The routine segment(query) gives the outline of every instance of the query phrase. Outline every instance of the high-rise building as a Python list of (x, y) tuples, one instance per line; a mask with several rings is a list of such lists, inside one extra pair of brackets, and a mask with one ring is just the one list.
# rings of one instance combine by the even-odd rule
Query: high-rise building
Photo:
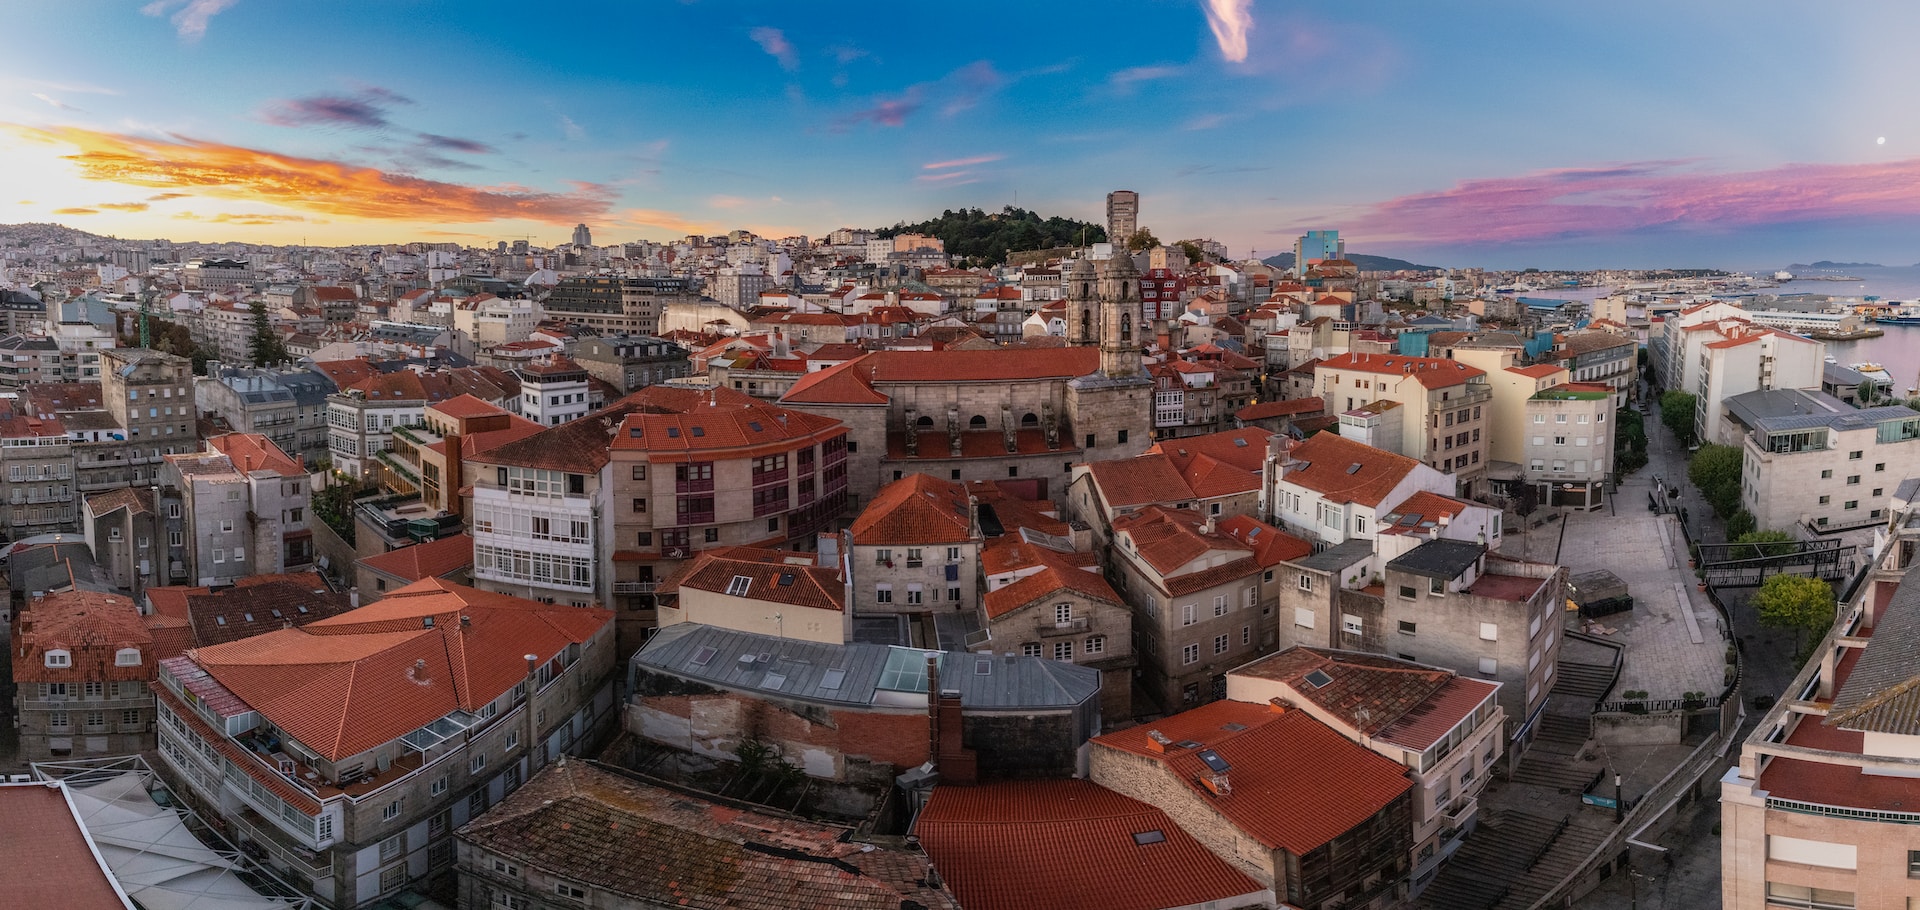
[(587, 247), (592, 246), (591, 234), (589, 228), (583, 223), (577, 224), (572, 233), (572, 245), (576, 247)]
[(1294, 250), (1296, 270), (1303, 270), (1312, 262), (1322, 260), (1341, 259), (1345, 258), (1344, 241), (1340, 239), (1338, 230), (1318, 230), (1307, 232), (1297, 239)]
[(1107, 226), (1108, 240), (1116, 244), (1121, 244), (1138, 229), (1139, 195), (1135, 191), (1119, 190), (1108, 193), (1107, 199)]

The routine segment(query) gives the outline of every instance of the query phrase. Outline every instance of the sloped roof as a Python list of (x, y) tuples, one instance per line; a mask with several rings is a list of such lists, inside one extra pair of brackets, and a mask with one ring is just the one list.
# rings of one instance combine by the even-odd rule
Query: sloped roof
[[(1095, 746), (1119, 750), (1160, 762), (1173, 780), (1190, 788), (1239, 830), (1264, 845), (1301, 856), (1365, 822), (1411, 788), (1403, 766), (1355, 744), (1303, 711), (1277, 712), (1269, 706), (1224, 700), (1094, 739)], [(1200, 782), (1213, 773), (1198, 753), (1211, 750), (1229, 765), (1230, 795), (1216, 796)], [(1175, 742), (1197, 742), (1204, 748), (1151, 748), (1150, 729)]]
[(1247, 406), (1235, 412), (1234, 416), (1243, 421), (1250, 421), (1282, 416), (1319, 413), (1325, 409), (1323, 401), (1316, 397), (1262, 402)]
[[(659, 588), (660, 593), (671, 594), (687, 588), (760, 600), (839, 612), (845, 611), (843, 582), (838, 569), (814, 565), (805, 554), (748, 547), (727, 547), (699, 551), (663, 581)], [(737, 593), (732, 590), (735, 579), (748, 578), (747, 588)]]
[[(676, 906), (699, 910), (786, 910), (803, 907), (824, 910), (898, 910), (908, 906), (937, 910), (960, 910), (952, 893), (928, 884), (927, 859), (903, 851), (853, 842), (845, 829), (711, 802), (694, 795), (643, 783), (585, 761), (563, 757), (487, 813), (458, 831), (461, 838), (485, 850), (556, 876), (615, 893), (651, 906)], [(669, 861), (636, 861), (636, 857), (651, 857)]]
[[(1363, 736), (1378, 738), (1412, 749), (1424, 750), (1465, 718), (1499, 689), (1499, 683), (1458, 677), (1453, 672), (1377, 655), (1303, 647), (1293, 647), (1234, 669), (1233, 674), (1284, 682), (1298, 695), (1344, 721)], [(1328, 681), (1318, 685), (1307, 677), (1316, 673)]]
[(1258, 883), (1217, 857), (1158, 809), (1083, 779), (1043, 781), (1011, 781), (971, 787), (938, 786), (915, 822), (914, 832), (958, 900), (969, 910), (1027, 910), (1038, 906), (1060, 910), (1158, 910), (1169, 907), (1197, 906), (1265, 892)]
[(525, 679), (524, 653), (549, 659), (571, 644), (585, 643), (613, 618), (608, 610), (549, 605), (429, 579), (396, 590), (380, 601), (325, 620), (198, 649), (188, 659), (244, 703), (329, 761), (349, 757), (393, 740), (457, 710), (476, 711)]
[(1137, 512), (1121, 516), (1112, 523), (1116, 535), (1124, 531), (1132, 541), (1134, 549), (1158, 572), (1164, 576), (1175, 571), (1209, 551), (1220, 550), (1242, 554), (1236, 560), (1251, 557), (1251, 551), (1246, 544), (1218, 532), (1205, 530), (1206, 518), (1193, 511), (1152, 505)]
[(1239, 515), (1220, 520), (1217, 525), (1219, 532), (1252, 548), (1255, 559), (1263, 568), (1300, 558), (1312, 553), (1312, 544), (1281, 529), (1249, 516)]
[(284, 477), (304, 477), (307, 472), (297, 458), (288, 455), (266, 436), (253, 433), (228, 433), (206, 440), (211, 448), (228, 456), (235, 469), (244, 474), (249, 474), (255, 471), (270, 471)]
[(1294, 445), (1291, 451), (1295, 464), (1286, 471), (1283, 480), (1315, 491), (1334, 503), (1357, 503), (1377, 507), (1388, 494), (1418, 466), (1419, 462), (1411, 458), (1379, 449), (1324, 431)]
[(442, 577), (473, 566), (473, 539), (463, 532), (435, 540), (415, 544), (357, 560), (357, 564), (409, 583), (432, 577)]
[(895, 350), (876, 351), (802, 379), (782, 397), (783, 401), (817, 403), (882, 403), (891, 399), (877, 388), (886, 383), (921, 382), (987, 383), (1055, 378), (1066, 379), (1086, 375), (1098, 369), (1098, 349), (1088, 347), (1038, 349), (1017, 347), (990, 349), (948, 349), (933, 351)]
[(1349, 370), (1374, 374), (1410, 375), (1428, 389), (1462, 384), (1473, 378), (1486, 375), (1484, 370), (1444, 358), (1414, 357), (1396, 354), (1354, 353), (1349, 352), (1328, 358), (1317, 365), (1316, 370)]
[(850, 526), (855, 545), (924, 545), (962, 542), (969, 539), (971, 520), (968, 492), (962, 484), (938, 479), (923, 473), (915, 473), (883, 486)]
[(1172, 460), (1163, 454), (1145, 454), (1131, 458), (1092, 462), (1087, 467), (1108, 505), (1115, 508), (1162, 502), (1177, 502), (1192, 498), (1192, 494), (1184, 478), (1174, 466)]
[(1920, 562), (1907, 570), (1884, 611), (1879, 615), (1868, 644), (1836, 695), (1823, 724), (1849, 730), (1920, 736), (1920, 667), (1916, 667), (1914, 655), (1920, 652)]
[(1039, 571), (982, 595), (982, 606), (988, 618), (997, 618), (1065, 590), (1118, 605), (1124, 602), (1099, 572), (1074, 565), (1066, 559), (1050, 558), (1057, 554), (1035, 547), (1028, 550), (1040, 558), (1042, 567)]

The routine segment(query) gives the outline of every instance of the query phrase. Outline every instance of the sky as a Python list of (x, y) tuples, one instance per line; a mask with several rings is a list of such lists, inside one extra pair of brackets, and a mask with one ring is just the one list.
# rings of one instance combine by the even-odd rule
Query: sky
[(950, 209), (1011, 205), (1099, 222), (1109, 189), (1139, 191), (1142, 223), (1162, 239), (1216, 238), (1236, 257), (1285, 251), (1303, 229), (1340, 229), (1350, 249), (1440, 265), (1506, 268), (1695, 267), (1765, 268), (1822, 259), (1920, 262), (1920, 59), (1920, 3), (1860, 0), (1826, 7), (1772, 0), (1572, 3), (1394, 0), (1338, 5), (1260, 0), (1152, 0), (1106, 3), (816, 4), (705, 0), (543, 4), (415, 0), (313, 4), (252, 0), (8, 0), (8, 64), (0, 70), (0, 223), (52, 221), (116, 237), (327, 245), (419, 241), (562, 243), (584, 221), (599, 244), (746, 228), (773, 237), (917, 221)]

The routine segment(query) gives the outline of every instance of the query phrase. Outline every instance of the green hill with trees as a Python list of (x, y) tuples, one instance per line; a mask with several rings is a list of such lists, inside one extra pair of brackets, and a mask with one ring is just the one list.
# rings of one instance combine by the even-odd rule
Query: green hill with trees
[(939, 218), (911, 224), (899, 224), (877, 231), (879, 237), (891, 237), (899, 234), (916, 233), (939, 238), (958, 265), (997, 265), (1005, 262), (1010, 251), (1023, 251), (1076, 246), (1107, 241), (1103, 225), (1054, 216), (1045, 218), (1028, 210), (1007, 206), (998, 212), (986, 212), (977, 208), (944, 211)]

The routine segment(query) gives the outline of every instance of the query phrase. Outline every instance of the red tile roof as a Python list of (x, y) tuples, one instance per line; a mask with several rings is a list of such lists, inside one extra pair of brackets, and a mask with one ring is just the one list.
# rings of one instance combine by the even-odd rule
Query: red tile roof
[(1565, 371), (1565, 367), (1555, 364), (1537, 364), (1523, 367), (1508, 367), (1505, 371), (1537, 379), (1546, 378)]
[[(914, 833), (960, 903), (969, 910), (1145, 910), (1198, 905), (1264, 893), (1260, 885), (1213, 854), (1156, 808), (1084, 780), (1006, 782), (972, 787), (938, 786), (915, 822)], [(1157, 831), (1163, 839), (1142, 845), (1135, 837)]]
[(661, 594), (672, 594), (686, 588), (716, 593), (728, 593), (735, 578), (744, 577), (750, 580), (744, 594), (734, 596), (840, 612), (845, 609), (843, 580), (838, 569), (818, 566), (806, 554), (749, 547), (726, 547), (698, 552), (663, 581), (658, 589)]
[[(1462, 678), (1448, 671), (1381, 656), (1295, 646), (1237, 668), (1232, 674), (1287, 683), (1298, 697), (1311, 702), (1348, 724), (1358, 735), (1382, 739), (1414, 750), (1425, 750), (1497, 693), (1499, 683)], [(1317, 686), (1306, 681), (1307, 676), (1318, 671), (1331, 681)]]
[(1217, 527), (1219, 532), (1252, 548), (1255, 561), (1265, 568), (1312, 554), (1311, 543), (1250, 516), (1240, 515), (1219, 520)]
[[(123, 595), (82, 590), (51, 593), (29, 602), (16, 620), (17, 638), (13, 645), (15, 681), (22, 682), (101, 680), (150, 680), (154, 664), (151, 656), (152, 634), (132, 601)], [(134, 667), (118, 667), (115, 662), (116, 650), (135, 647), (143, 651), (143, 663)], [(49, 650), (69, 650), (69, 666), (48, 669), (42, 657)]]
[[(1173, 779), (1187, 786), (1243, 833), (1266, 846), (1303, 856), (1371, 818), (1412, 788), (1404, 767), (1353, 743), (1303, 711), (1277, 712), (1269, 706), (1223, 700), (1092, 740), (1096, 748), (1113, 749), (1159, 761)], [(1217, 797), (1200, 782), (1212, 773), (1197, 753), (1210, 749), (1229, 764), (1230, 794)], [(1151, 748), (1150, 727), (1173, 742), (1198, 741), (1205, 749), (1169, 747), (1163, 752)]]
[(1287, 470), (1283, 480), (1313, 490), (1335, 503), (1356, 503), (1376, 507), (1420, 463), (1411, 458), (1379, 449), (1323, 431), (1293, 446), (1291, 453), (1296, 465)]
[(1290, 416), (1302, 414), (1315, 414), (1324, 410), (1324, 403), (1319, 397), (1262, 402), (1250, 405), (1235, 412), (1234, 416), (1243, 421), (1250, 421), (1282, 416)]
[(1444, 358), (1412, 357), (1397, 354), (1347, 353), (1328, 358), (1316, 366), (1316, 374), (1321, 371), (1346, 370), (1376, 374), (1411, 375), (1425, 387), (1429, 389), (1462, 384), (1473, 378), (1486, 375), (1484, 370)]
[(473, 539), (464, 532), (433, 541), (419, 543), (381, 554), (360, 558), (357, 564), (391, 577), (398, 578), (409, 583), (432, 577), (443, 577), (471, 567), (473, 563)]
[(609, 610), (552, 605), (427, 579), (394, 591), (378, 602), (308, 625), (198, 649), (191, 660), (222, 686), (288, 734), (330, 761), (352, 756), (391, 741), (457, 710), (476, 711), (525, 679), (524, 654), (535, 653), (544, 662), (573, 644), (585, 643), (613, 619)]
[(8, 844), (8, 868), (0, 880), (0, 904), (21, 908), (61, 908), (65, 910), (126, 910), (133, 907), (93, 845), (84, 824), (62, 788), (37, 783), (0, 786), (0, 843)]
[[(1214, 569), (1236, 567), (1245, 562), (1247, 571), (1252, 571), (1252, 550), (1245, 544), (1215, 530), (1209, 532), (1204, 526), (1208, 519), (1194, 511), (1151, 505), (1137, 512), (1121, 516), (1112, 523), (1116, 536), (1124, 532), (1132, 542), (1134, 550), (1171, 584), (1177, 571), (1207, 553), (1218, 551), (1228, 554), (1228, 564)], [(1212, 568), (1187, 574), (1210, 576)]]
[(882, 403), (891, 399), (875, 388), (878, 384), (902, 382), (984, 383), (1058, 378), (1063, 379), (1086, 375), (1098, 370), (1098, 352), (1095, 348), (1033, 349), (1011, 347), (1002, 349), (921, 351), (901, 350), (878, 351), (805, 377), (786, 393), (782, 401), (818, 403)]
[(1144, 454), (1133, 458), (1091, 462), (1087, 467), (1108, 507), (1117, 508), (1164, 502), (1181, 502), (1192, 498), (1192, 492), (1170, 458), (1164, 455)]
[(266, 436), (252, 433), (229, 433), (208, 439), (208, 447), (227, 456), (237, 470), (246, 475), (256, 471), (270, 471), (284, 477), (304, 477), (307, 473), (299, 459), (288, 455)]
[(504, 415), (510, 412), (470, 394), (462, 394), (434, 404), (428, 409), (456, 420), (467, 418)]
[(923, 473), (915, 473), (883, 486), (850, 527), (855, 545), (897, 545), (912, 546), (963, 542), (970, 538), (971, 513), (968, 493), (963, 484), (938, 479)]

